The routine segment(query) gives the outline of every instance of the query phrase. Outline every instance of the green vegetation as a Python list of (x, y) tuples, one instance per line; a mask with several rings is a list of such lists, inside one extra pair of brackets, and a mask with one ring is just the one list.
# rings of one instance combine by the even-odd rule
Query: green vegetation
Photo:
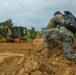
[[(46, 29), (44, 28), (43, 27), (41, 31), (36, 31), (34, 27), (31, 27), (31, 29), (27, 29), (27, 36), (26, 37), (28, 42), (30, 42), (34, 39), (37, 38), (41, 38), (43, 34), (42, 31), (42, 30)], [(11, 19), (9, 19), (4, 22), (1, 22), (0, 24), (0, 28), (2, 26), (9, 26), (12, 31), (12, 28), (14, 24)], [(3, 37), (0, 33), (0, 38), (4, 38)]]
[(31, 27), (31, 29), (28, 29), (27, 32), (27, 41), (30, 41), (30, 43), (33, 39), (37, 38), (41, 38), (42, 37), (42, 33), (40, 31), (36, 31), (34, 27)]
[[(26, 35), (27, 40), (29, 42), (33, 41), (33, 39), (35, 39), (35, 38), (41, 38), (42, 37), (42, 31), (36, 31), (34, 27), (31, 27), (31, 29), (27, 29), (27, 35)], [(11, 19), (6, 20), (5, 22), (2, 22), (0, 23), (0, 27), (6, 26), (9, 27), (13, 32), (12, 28), (14, 24)], [(2, 34), (0, 34), (0, 39), (4, 37)], [(2, 33), (4, 33), (3, 31)], [(5, 29), (4, 29), (5, 30)], [(42, 29), (43, 30), (43, 29)], [(1, 33), (1, 32), (0, 32)]]

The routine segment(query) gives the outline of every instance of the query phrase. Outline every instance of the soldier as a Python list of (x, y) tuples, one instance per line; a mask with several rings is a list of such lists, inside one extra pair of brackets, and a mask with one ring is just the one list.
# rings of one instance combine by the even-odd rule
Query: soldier
[(63, 16), (60, 11), (56, 11), (58, 12), (55, 12), (54, 16), (48, 24), (47, 29), (46, 31), (45, 29), (44, 35), (43, 39), (44, 37), (44, 45), (46, 49), (49, 48), (49, 42), (48, 38), (50, 37), (50, 39), (57, 40), (59, 40), (61, 42), (64, 55), (66, 58), (71, 60), (72, 61), (76, 61), (76, 54), (73, 54), (73, 49), (72, 44), (74, 39), (73, 34), (72, 32), (65, 27), (63, 25), (65, 20)]

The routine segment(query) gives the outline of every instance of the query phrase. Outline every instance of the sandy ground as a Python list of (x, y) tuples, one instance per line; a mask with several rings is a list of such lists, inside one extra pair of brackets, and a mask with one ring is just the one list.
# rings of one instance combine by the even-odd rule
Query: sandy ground
[[(37, 39), (35, 40), (31, 43), (0, 43), (0, 75), (76, 75), (76, 63), (69, 60), (65, 58), (62, 52), (61, 44), (58, 42), (51, 42), (50, 50), (48, 51), (44, 49), (46, 48), (44, 48), (42, 39)], [(75, 49), (76, 51), (76, 38), (75, 41), (73, 44), (74, 52), (76, 52)]]

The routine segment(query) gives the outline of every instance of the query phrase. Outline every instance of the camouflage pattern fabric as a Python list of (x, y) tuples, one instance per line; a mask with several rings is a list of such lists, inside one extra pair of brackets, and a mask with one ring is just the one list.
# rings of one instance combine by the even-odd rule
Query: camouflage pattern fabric
[(53, 27), (57, 27), (59, 25), (55, 23), (58, 23), (56, 22), (64, 23), (64, 21), (65, 21), (63, 16), (61, 15), (57, 15), (53, 17), (48, 24), (47, 28)]
[[(48, 48), (49, 47), (49, 39), (53, 39), (54, 40), (55, 39), (55, 40), (59, 40), (62, 44), (63, 53), (64, 53), (64, 55), (66, 58), (72, 60), (72, 61), (76, 61), (76, 54), (73, 54), (73, 47), (72, 47), (73, 39), (75, 38), (73, 37), (73, 33), (67, 29), (63, 26), (58, 27), (59, 25), (56, 25), (54, 26), (54, 21), (56, 21), (56, 19), (58, 19), (58, 17), (60, 22), (64, 22), (64, 20), (63, 17), (61, 15), (60, 16), (59, 15), (58, 16), (57, 15), (52, 18), (52, 20), (49, 23), (47, 27), (48, 29), (44, 31), (43, 39), (44, 38), (44, 46)], [(62, 19), (61, 19), (62, 18)], [(61, 21), (60, 20), (61, 20)]]

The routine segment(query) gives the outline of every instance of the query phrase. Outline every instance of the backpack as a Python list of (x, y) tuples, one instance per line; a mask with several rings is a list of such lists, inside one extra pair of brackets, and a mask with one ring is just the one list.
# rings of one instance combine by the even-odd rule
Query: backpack
[(64, 11), (64, 15), (63, 15), (65, 20), (64, 24), (66, 28), (73, 32), (74, 34), (76, 31), (76, 19), (74, 15), (69, 11)]

